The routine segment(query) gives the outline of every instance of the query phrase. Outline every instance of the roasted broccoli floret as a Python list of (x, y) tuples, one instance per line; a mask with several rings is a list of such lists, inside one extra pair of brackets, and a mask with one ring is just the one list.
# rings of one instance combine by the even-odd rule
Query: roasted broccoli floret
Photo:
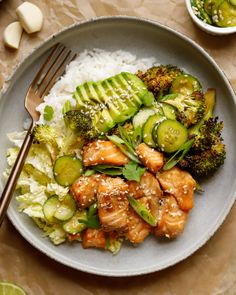
[(99, 135), (98, 132), (93, 124), (92, 118), (91, 117), (89, 113), (84, 110), (80, 109), (82, 110), (71, 110), (65, 113), (64, 118), (66, 124), (69, 128), (77, 133), (77, 135), (82, 137), (91, 139), (96, 137)]
[(223, 127), (223, 123), (222, 121), (218, 121), (218, 117), (212, 117), (205, 121), (203, 125), (200, 127), (199, 132), (195, 135), (193, 144), (192, 149), (197, 152), (206, 150), (210, 147), (216, 145), (223, 140), (221, 136), (221, 134)]
[(190, 129), (190, 136), (194, 139), (192, 147), (190, 149), (183, 159), (177, 164), (182, 168), (188, 170), (194, 177), (198, 178), (206, 176), (216, 171), (224, 162), (226, 155), (226, 151), (221, 134), (223, 127), (223, 121), (218, 121), (218, 117), (213, 117), (213, 110), (215, 102), (215, 93), (214, 89), (209, 89), (205, 95), (206, 110), (203, 119), (197, 124)]
[(223, 143), (219, 142), (218, 143), (212, 146), (208, 149), (204, 150), (200, 152), (192, 153), (191, 151), (187, 154), (183, 160), (181, 160), (179, 164), (181, 168), (188, 170), (193, 176), (194, 177), (198, 178), (206, 176), (215, 172), (224, 162), (226, 155), (225, 146)]
[(201, 92), (197, 91), (196, 91), (191, 94), (187, 95), (177, 94), (169, 95), (163, 98), (163, 102), (173, 106), (176, 108), (176, 117), (178, 121), (179, 121), (188, 128), (189, 127), (197, 123), (203, 118), (205, 111), (205, 105), (203, 96)]
[(149, 69), (145, 72), (138, 71), (137, 75), (145, 84), (149, 91), (153, 92), (154, 96), (158, 98), (166, 94), (171, 86), (173, 80), (179, 75), (183, 73), (178, 67), (170, 65), (162, 65), (158, 66), (155, 66)]

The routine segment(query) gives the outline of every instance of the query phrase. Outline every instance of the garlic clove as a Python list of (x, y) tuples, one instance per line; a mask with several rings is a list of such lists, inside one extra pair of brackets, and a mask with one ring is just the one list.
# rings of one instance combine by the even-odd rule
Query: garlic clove
[(20, 22), (17, 21), (10, 24), (5, 28), (3, 35), (3, 40), (5, 45), (12, 48), (17, 49), (19, 48), (19, 46), (23, 30), (22, 26), (21, 26)]
[(29, 34), (37, 32), (41, 30), (43, 23), (43, 15), (41, 10), (35, 5), (27, 1), (23, 3), (16, 9), (16, 13), (22, 26), (27, 33)]

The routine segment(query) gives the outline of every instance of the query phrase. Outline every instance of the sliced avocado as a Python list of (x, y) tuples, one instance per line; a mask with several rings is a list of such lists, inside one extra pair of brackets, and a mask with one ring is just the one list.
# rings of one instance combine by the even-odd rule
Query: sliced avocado
[(86, 82), (88, 83), (84, 83), (84, 87), (88, 95), (89, 99), (96, 103), (100, 103), (102, 102), (94, 88), (94, 84), (97, 84), (93, 82)]
[(75, 92), (74, 91), (73, 97), (75, 98), (76, 102), (76, 108), (86, 107), (85, 106), (86, 104), (84, 102), (82, 98), (82, 95), (80, 90), (78, 86)]
[(100, 131), (105, 133), (106, 132), (110, 129), (114, 127), (116, 123), (114, 121), (110, 115), (108, 109), (104, 109), (100, 112), (97, 112), (94, 117), (94, 126), (96, 126), (96, 129)]
[(104, 88), (102, 85), (102, 82), (104, 81), (99, 81), (95, 83), (94, 82), (93, 88), (94, 86), (94, 89), (98, 95), (98, 96), (102, 103), (106, 104), (108, 101), (108, 97)]
[(129, 83), (133, 90), (141, 100), (141, 103), (145, 105), (146, 106), (151, 106), (154, 102), (154, 95), (149, 91), (148, 90), (143, 82), (140, 78), (135, 75), (131, 73), (125, 72), (124, 72), (120, 74), (127, 80), (131, 82)]
[(77, 87), (76, 89), (78, 93), (81, 93), (81, 100), (82, 100), (84, 104), (90, 104), (94, 105), (95, 104), (94, 101), (90, 100), (89, 93), (88, 94), (86, 87), (85, 89), (85, 84), (87, 83), (83, 84)]

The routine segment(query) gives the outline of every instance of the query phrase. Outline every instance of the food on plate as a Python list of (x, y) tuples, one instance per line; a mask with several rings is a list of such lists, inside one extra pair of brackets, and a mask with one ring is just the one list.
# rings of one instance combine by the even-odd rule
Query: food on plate
[[(81, 53), (79, 57), (69, 65), (65, 74), (55, 85), (37, 109), (41, 115), (33, 132), (34, 140), (17, 185), (18, 192), (16, 198), (19, 203), (19, 210), (33, 219), (55, 245), (65, 242), (81, 242), (84, 248), (98, 248), (117, 253), (125, 241), (137, 245), (141, 243), (150, 235), (155, 237), (172, 239), (178, 237), (184, 230), (187, 220), (191, 220), (191, 212), (194, 206), (194, 194), (203, 178), (213, 173), (223, 164), (225, 157), (225, 146), (221, 135), (223, 124), (213, 113), (216, 95), (215, 89), (203, 90), (200, 82), (192, 73), (188, 73), (176, 66), (158, 65), (154, 58), (138, 59), (130, 53), (121, 51), (111, 52), (96, 49)], [(9, 167), (4, 174), (7, 176), (15, 160), (24, 136), (24, 132), (14, 132), (7, 136), (16, 146), (8, 148), (7, 157)]]
[(17, 21), (10, 24), (5, 28), (3, 36), (3, 40), (5, 45), (11, 48), (18, 49), (20, 44), (21, 37), (22, 35), (23, 29), (20, 23), (20, 22)]
[(190, 0), (192, 8), (196, 16), (202, 20), (204, 22), (211, 25), (221, 27), (229, 27), (236, 26), (236, 1), (234, 0)]
[(17, 15), (21, 24), (25, 31), (29, 34), (34, 33), (40, 31), (43, 25), (43, 16), (42, 12), (39, 7), (32, 3), (26, 1), (16, 8), (16, 13)]

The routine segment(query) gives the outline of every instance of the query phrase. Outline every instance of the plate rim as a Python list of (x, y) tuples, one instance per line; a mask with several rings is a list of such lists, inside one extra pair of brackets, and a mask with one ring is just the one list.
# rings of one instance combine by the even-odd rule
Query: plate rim
[[(43, 249), (26, 234), (24, 227), (17, 223), (16, 219), (14, 217), (16, 213), (14, 209), (10, 206), (7, 214), (11, 222), (24, 239), (31, 244), (31, 245), (42, 253), (54, 260), (68, 267), (91, 274), (110, 277), (129, 277), (152, 273), (158, 271), (165, 269), (182, 261), (193, 254), (203, 246), (215, 233), (221, 226), (228, 215), (236, 199), (236, 189), (234, 188), (231, 192), (232, 196), (227, 205), (218, 217), (215, 222), (211, 227), (208, 234), (204, 238), (197, 242), (190, 248), (180, 255), (178, 255), (173, 259), (164, 265), (153, 266), (152, 268), (146, 267), (136, 270), (117, 271), (113, 269), (113, 272), (99, 269), (98, 268), (86, 265), (86, 268), (79, 267), (76, 263), (72, 263), (68, 261), (59, 254), (57, 253), (56, 258), (53, 254), (54, 251), (48, 251), (46, 244), (42, 243)], [(42, 52), (48, 50), (56, 42), (56, 38), (68, 31), (72, 30), (77, 27), (91, 23), (115, 20), (129, 20), (149, 24), (168, 31), (177, 36), (193, 47), (205, 57), (218, 72), (225, 83), (232, 96), (235, 106), (236, 104), (235, 92), (230, 82), (225, 74), (208, 52), (203, 49), (200, 45), (189, 37), (178, 31), (156, 21), (141, 17), (122, 15), (118, 15), (114, 16), (102, 16), (80, 21), (60, 30), (56, 33), (50, 36), (41, 44), (32, 49), (24, 59), (16, 66), (5, 82), (4, 86), (0, 92), (0, 100), (6, 94), (15, 78), (20, 71), (35, 54), (36, 58), (38, 53), (39, 57)]]

